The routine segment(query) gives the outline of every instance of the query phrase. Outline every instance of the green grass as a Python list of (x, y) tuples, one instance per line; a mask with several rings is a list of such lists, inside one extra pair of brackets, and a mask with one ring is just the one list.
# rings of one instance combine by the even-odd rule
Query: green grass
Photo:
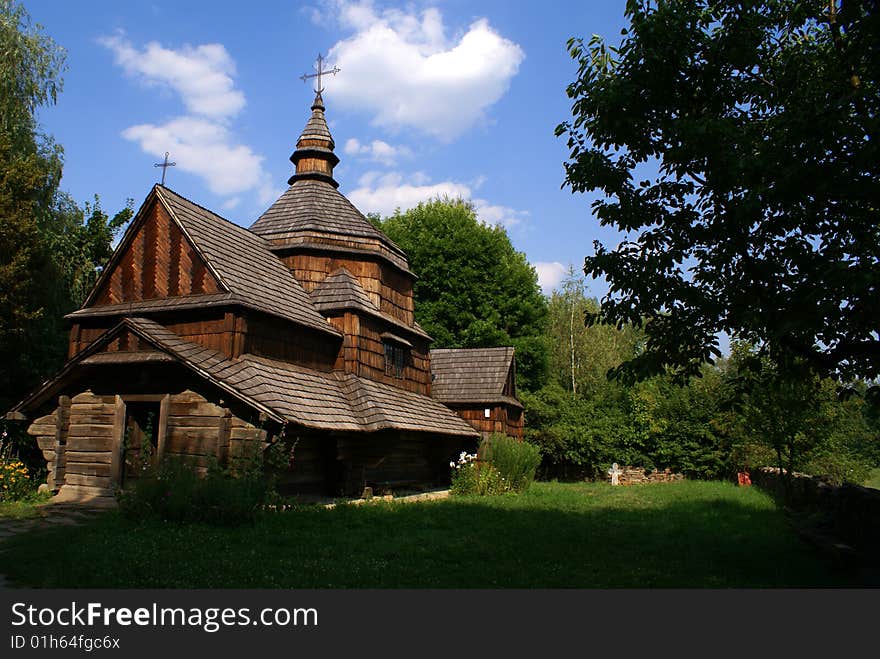
[(536, 483), (525, 494), (480, 498), (458, 498), (415, 504), (383, 503), (267, 514), (251, 526), (235, 528), (128, 522), (112, 511), (81, 526), (35, 532), (6, 541), (1, 569), (13, 584), (41, 587), (307, 588), (692, 587), (796, 587), (849, 585), (792, 532), (772, 499), (755, 488), (739, 488), (724, 482), (688, 482), (615, 488), (603, 483), (581, 484)]
[(869, 477), (864, 484), (867, 487), (876, 489), (880, 489), (880, 468), (875, 468), (877, 469), (873, 469)]
[(0, 520), (7, 519), (24, 519), (38, 517), (40, 514), (38, 507), (41, 504), (45, 504), (50, 498), (50, 494), (41, 494), (35, 493), (20, 501), (0, 501)]

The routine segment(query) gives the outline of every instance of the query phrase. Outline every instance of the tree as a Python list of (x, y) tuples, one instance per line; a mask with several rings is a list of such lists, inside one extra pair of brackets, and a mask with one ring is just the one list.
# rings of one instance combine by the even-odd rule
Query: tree
[(595, 320), (646, 326), (646, 350), (623, 366), (621, 374), (642, 378), (669, 368), (682, 377), (698, 374), (702, 364), (720, 356), (717, 334), (723, 332), (756, 345), (781, 363), (792, 354), (816, 371), (843, 379), (854, 376), (874, 378), (880, 374), (880, 308), (876, 303), (880, 278), (880, 147), (876, 136), (880, 133), (880, 18), (876, 4), (819, 0), (697, 0), (690, 2), (628, 1), (625, 9), (629, 25), (616, 47), (599, 38), (569, 40), (569, 52), (578, 64), (578, 77), (568, 88), (574, 118), (557, 126), (557, 135), (567, 135), (570, 152), (564, 183), (574, 192), (597, 190), (603, 195), (591, 206), (600, 223), (625, 233), (615, 249), (594, 242), (594, 254), (585, 258), (585, 274), (606, 279), (610, 289)]
[(60, 88), (64, 57), (61, 49), (36, 26), (32, 26), (22, 6), (8, 0), (0, 0), (0, 164), (0, 406), (4, 412), (28, 386), (32, 386), (47, 369), (52, 361), (51, 351), (35, 340), (40, 338), (46, 298), (44, 294), (47, 284), (53, 280), (54, 264), (43, 234), (61, 175), (61, 150), (52, 140), (38, 133), (34, 112), (40, 105), (53, 102)]
[(790, 497), (793, 472), (800, 471), (826, 477), (836, 482), (848, 481), (861, 483), (876, 464), (878, 440), (876, 432), (870, 428), (863, 398), (856, 396), (841, 399), (837, 383), (832, 379), (818, 377), (809, 366), (796, 359), (780, 364), (760, 355), (752, 346), (738, 342), (733, 345), (727, 376), (734, 413), (734, 422), (739, 432), (737, 458), (747, 466), (774, 463), (780, 471), (786, 497)]
[(380, 228), (408, 254), (410, 264), (419, 277), (414, 288), (416, 319), (435, 340), (434, 347), (482, 347), (513, 345), (516, 349), (519, 385), (527, 389), (539, 387), (546, 370), (546, 348), (542, 339), (547, 312), (546, 301), (537, 283), (537, 274), (524, 255), (514, 249), (503, 227), (480, 224), (471, 203), (459, 200), (435, 199), (402, 213), (398, 212), (381, 222)]
[[(62, 87), (64, 51), (36, 25), (32, 25), (22, 5), (10, 0), (0, 0), (0, 197), (0, 414), (4, 413), (28, 391), (59, 367), (66, 356), (67, 329), (62, 316), (78, 307), (96, 279), (98, 271), (109, 256), (115, 236), (132, 215), (132, 202), (111, 218), (101, 209), (96, 195), (94, 204), (80, 208), (67, 194), (59, 191), (63, 160), (61, 147), (41, 132), (34, 114), (40, 106), (53, 103)], [(21, 431), (17, 425), (11, 432)]]
[(568, 275), (563, 279), (561, 289), (552, 291), (548, 303), (548, 323), (547, 334), (550, 362), (550, 375), (562, 386), (576, 394), (593, 395), (605, 387), (608, 372), (623, 362), (636, 356), (641, 348), (642, 334), (630, 325), (618, 328), (605, 324), (585, 325), (584, 319), (599, 312), (599, 301), (587, 296), (584, 277), (575, 273), (574, 268), (570, 265)]

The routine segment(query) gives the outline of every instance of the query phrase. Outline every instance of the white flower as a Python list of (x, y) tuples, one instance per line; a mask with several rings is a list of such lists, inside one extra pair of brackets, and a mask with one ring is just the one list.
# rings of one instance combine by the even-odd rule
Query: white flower
[(451, 468), (454, 468), (456, 466), (454, 461), (453, 461), (449, 463)]

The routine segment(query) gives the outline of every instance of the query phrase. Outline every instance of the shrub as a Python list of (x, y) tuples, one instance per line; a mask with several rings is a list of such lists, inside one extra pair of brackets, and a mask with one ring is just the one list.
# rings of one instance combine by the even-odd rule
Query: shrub
[(534, 480), (536, 471), (541, 461), (540, 449), (536, 446), (527, 442), (518, 440), (503, 434), (494, 434), (482, 441), (479, 451), (480, 456), (497, 469), (509, 491), (521, 492), (526, 490)]
[(488, 462), (478, 460), (477, 454), (469, 454), (462, 452), (457, 462), (451, 462), (450, 465), (453, 469), (450, 493), (457, 495), (477, 495), (481, 496), (499, 494), (503, 493), (508, 489), (505, 481), (498, 469)]
[(203, 522), (222, 525), (234, 525), (252, 521), (267, 498), (269, 489), (268, 481), (256, 470), (246, 470), (235, 474), (214, 464), (208, 468), (207, 473), (202, 477), (191, 462), (181, 458), (166, 458), (155, 468), (149, 470), (118, 495), (120, 510), (123, 515), (131, 519), (140, 519), (152, 517), (174, 522)]
[(19, 501), (28, 496), (33, 491), (33, 484), (26, 466), (23, 461), (18, 458), (14, 451), (11, 443), (7, 441), (7, 434), (5, 430), (0, 438), (0, 501)]

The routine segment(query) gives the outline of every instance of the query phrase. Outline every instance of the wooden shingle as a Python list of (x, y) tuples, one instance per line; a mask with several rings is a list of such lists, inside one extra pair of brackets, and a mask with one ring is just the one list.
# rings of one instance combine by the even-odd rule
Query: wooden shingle
[(157, 193), (175, 220), (179, 223), (228, 291), (238, 296), (250, 306), (267, 313), (285, 318), (328, 334), (339, 335), (315, 308), (306, 292), (286, 267), (270, 250), (265, 240), (247, 230), (224, 219), (162, 186), (156, 186)]
[(502, 402), (519, 405), (516, 399), (504, 391), (513, 362), (514, 354), (514, 347), (450, 349), (435, 349), (430, 351), (431, 369), (433, 380), (431, 394), (437, 400), (449, 403), (461, 403), (470, 402), (479, 403)]
[(467, 423), (448, 408), (432, 398), (349, 374), (321, 372), (277, 360), (246, 354), (232, 360), (220, 353), (189, 342), (154, 321), (143, 318), (128, 318), (122, 323), (133, 328), (148, 341), (176, 357), (198, 373), (260, 409), (269, 411), (273, 417), (314, 429), (371, 432), (388, 429), (472, 436), (477, 434)]

